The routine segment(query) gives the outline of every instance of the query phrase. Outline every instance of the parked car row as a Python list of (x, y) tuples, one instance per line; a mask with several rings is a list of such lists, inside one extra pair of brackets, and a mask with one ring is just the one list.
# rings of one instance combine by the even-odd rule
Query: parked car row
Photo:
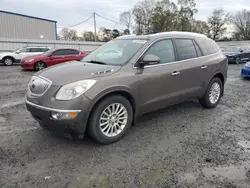
[(9, 66), (13, 65), (15, 63), (20, 63), (22, 68), (25, 70), (33, 70), (38, 71), (44, 68), (58, 64), (75, 60), (80, 61), (81, 59), (87, 55), (87, 53), (79, 51), (80, 50), (66, 48), (60, 49), (53, 49), (49, 47), (24, 47), (11, 52), (1, 53), (0, 56), (0, 61), (5, 64), (3, 65)]
[(230, 46), (222, 48), (223, 53), (227, 56), (229, 64), (230, 63), (234, 63), (238, 64), (249, 61), (250, 59), (250, 46)]

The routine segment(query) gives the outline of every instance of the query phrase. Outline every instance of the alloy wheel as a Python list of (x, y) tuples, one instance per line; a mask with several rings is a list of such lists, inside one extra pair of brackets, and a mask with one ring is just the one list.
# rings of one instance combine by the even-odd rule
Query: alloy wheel
[(9, 58), (5, 58), (4, 63), (5, 65), (9, 66), (13, 64), (13, 60)]
[(213, 104), (217, 103), (220, 97), (221, 91), (220, 84), (216, 82), (214, 82), (211, 87), (210, 89), (209, 96), (209, 101)]
[(100, 119), (99, 123), (101, 131), (105, 136), (110, 137), (114, 137), (120, 134), (124, 129), (127, 123), (128, 117), (128, 112), (126, 108), (120, 103), (112, 103), (114, 104), (110, 104), (107, 108), (105, 108), (100, 117)]

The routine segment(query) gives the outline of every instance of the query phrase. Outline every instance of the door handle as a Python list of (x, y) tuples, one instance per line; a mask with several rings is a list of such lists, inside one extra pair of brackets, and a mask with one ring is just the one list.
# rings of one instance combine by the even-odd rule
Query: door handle
[(172, 76), (175, 76), (180, 74), (180, 72), (176, 72), (176, 71), (172, 73)]
[(208, 67), (204, 65), (200, 68), (202, 69), (206, 69)]

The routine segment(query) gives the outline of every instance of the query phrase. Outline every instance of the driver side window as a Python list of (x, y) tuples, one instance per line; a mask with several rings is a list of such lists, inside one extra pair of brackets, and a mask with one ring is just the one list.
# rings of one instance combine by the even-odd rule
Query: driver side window
[(149, 54), (157, 56), (160, 58), (160, 64), (163, 64), (172, 62), (176, 61), (175, 53), (173, 43), (171, 39), (165, 39), (167, 40), (162, 40), (155, 43), (150, 47), (144, 55), (145, 56)]

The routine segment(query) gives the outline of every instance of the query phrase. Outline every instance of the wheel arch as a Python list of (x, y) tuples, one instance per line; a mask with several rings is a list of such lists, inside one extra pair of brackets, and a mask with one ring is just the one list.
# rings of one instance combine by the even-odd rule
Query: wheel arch
[(39, 60), (40, 61), (36, 61), (34, 64), (34, 69), (35, 71), (35, 67), (37, 63), (41, 62), (45, 64), (47, 68), (47, 66), (46, 62), (42, 61), (44, 60)]
[(88, 126), (90, 117), (96, 106), (98, 104), (103, 100), (106, 100), (104, 99), (113, 95), (120, 95), (127, 99), (130, 103), (132, 107), (133, 113), (133, 117), (132, 124), (135, 124), (137, 113), (138, 112), (137, 108), (137, 104), (135, 98), (130, 91), (129, 91), (125, 89), (119, 89), (117, 90), (107, 91), (102, 94), (94, 99), (94, 101), (90, 108), (90, 109), (87, 120), (87, 124), (86, 128)]
[(218, 72), (219, 73), (214, 74), (212, 78), (211, 77), (210, 81), (214, 78), (219, 78), (222, 82), (223, 89), (222, 90), (222, 97), (224, 95), (224, 91), (225, 79), (224, 75), (222, 73)]
[(8, 55), (6, 57), (5, 55), (2, 59), (4, 60), (6, 58), (11, 58), (13, 60), (13, 64), (14, 63), (16, 59), (12, 56)]

